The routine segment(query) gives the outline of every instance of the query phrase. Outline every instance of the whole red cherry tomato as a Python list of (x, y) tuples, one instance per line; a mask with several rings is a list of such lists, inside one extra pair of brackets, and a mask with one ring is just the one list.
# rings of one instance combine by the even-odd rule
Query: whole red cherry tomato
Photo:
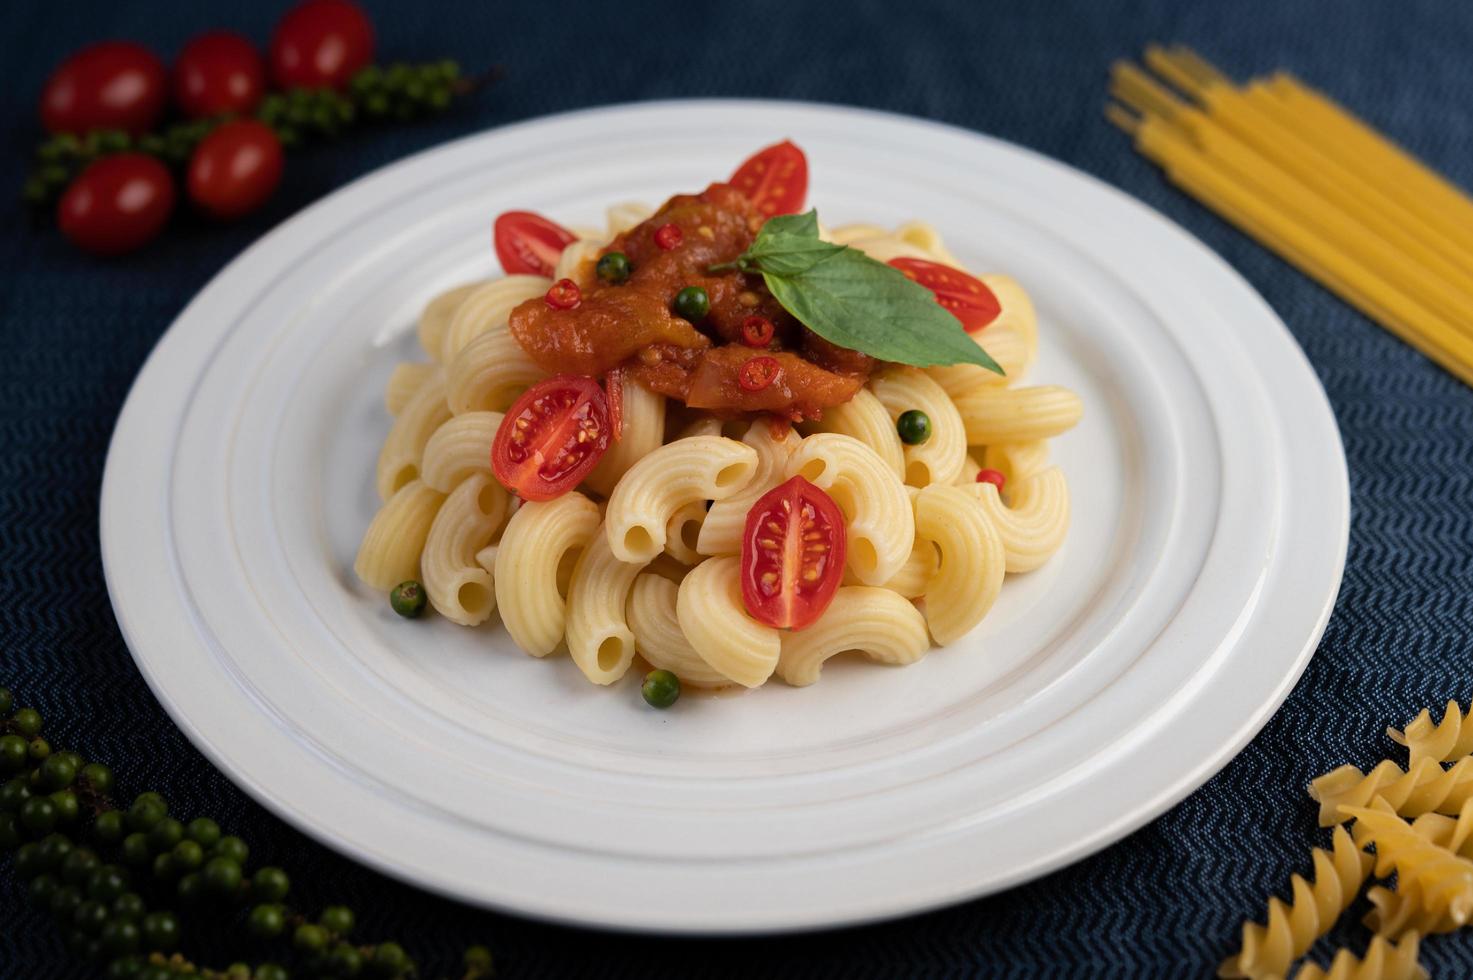
[(265, 71), (262, 58), (250, 41), (239, 34), (222, 30), (199, 35), (188, 42), (176, 60), (174, 68), (174, 98), (185, 115), (196, 118), (232, 113), (249, 113), (260, 103), (265, 87)]
[(283, 169), (283, 153), (279, 139), (267, 125), (252, 119), (242, 119), (220, 125), (196, 147), (188, 167), (187, 184), (190, 197), (200, 209), (216, 218), (233, 219), (253, 211), (267, 200), (279, 184)]
[(141, 153), (125, 153), (102, 158), (89, 165), (72, 183), (58, 202), (57, 217), (59, 228), (73, 243), (90, 252), (106, 255), (123, 253), (139, 247), (157, 235), (167, 221), (175, 202), (173, 179), (167, 168), (155, 158)]
[(272, 74), (277, 85), (283, 89), (296, 88), (344, 87), (356, 72), (371, 63), (374, 46), (374, 32), (370, 21), (362, 9), (350, 0), (305, 0), (289, 11), (279, 22), (273, 34), (270, 50)]
[(132, 42), (104, 42), (83, 48), (62, 62), (47, 81), (41, 97), (40, 112), (43, 124), (48, 131), (80, 133), (95, 129), (120, 129), (136, 134), (148, 131), (159, 119), (165, 106), (167, 89), (167, 73), (161, 61), (145, 48)]

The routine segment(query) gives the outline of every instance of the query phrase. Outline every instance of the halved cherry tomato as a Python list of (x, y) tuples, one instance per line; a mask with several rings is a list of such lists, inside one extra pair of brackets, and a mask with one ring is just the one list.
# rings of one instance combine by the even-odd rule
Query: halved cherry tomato
[(760, 497), (747, 514), (741, 549), (741, 584), (745, 609), (755, 620), (774, 627), (801, 630), (816, 621), (832, 600), (842, 579), (847, 550), (845, 521), (841, 510), (823, 490), (798, 475)]
[(744, 193), (762, 213), (769, 216), (796, 213), (802, 209), (806, 195), (808, 171), (806, 158), (801, 149), (789, 140), (762, 149), (744, 161), (727, 182)]
[(964, 272), (942, 264), (923, 260), (903, 257), (891, 259), (888, 264), (902, 272), (910, 279), (932, 291), (938, 303), (954, 315), (969, 333), (981, 330), (1001, 314), (1001, 306), (995, 294), (982, 282)]
[(607, 450), (612, 429), (606, 396), (595, 380), (579, 375), (558, 375), (538, 383), (516, 400), (505, 415), (490, 450), (494, 473), (501, 483), (525, 500), (540, 501), (555, 498), (577, 486)]
[(514, 211), (501, 214), (495, 221), (493, 238), (498, 259), (507, 274), (529, 274), (550, 277), (564, 248), (577, 238), (572, 233), (544, 217), (531, 212)]
[(621, 439), (622, 433), (623, 398), (623, 368), (614, 368), (607, 373), (605, 384), (611, 430), (612, 441), (617, 442)]

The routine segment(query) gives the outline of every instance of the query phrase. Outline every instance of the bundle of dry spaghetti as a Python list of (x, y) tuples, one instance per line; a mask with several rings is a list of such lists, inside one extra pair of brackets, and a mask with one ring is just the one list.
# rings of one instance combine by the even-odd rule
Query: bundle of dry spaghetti
[(1121, 102), (1107, 106), (1107, 118), (1135, 137), (1137, 150), (1163, 167), (1168, 178), (1469, 385), (1473, 383), (1473, 199), (1322, 94), (1282, 72), (1240, 86), (1188, 49), (1151, 47), (1143, 60), (1159, 79), (1127, 61), (1115, 64), (1110, 93)]

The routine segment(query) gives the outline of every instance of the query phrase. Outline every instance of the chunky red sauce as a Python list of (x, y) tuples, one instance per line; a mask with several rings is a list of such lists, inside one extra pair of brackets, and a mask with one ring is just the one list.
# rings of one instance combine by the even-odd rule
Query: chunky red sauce
[[(791, 419), (818, 418), (824, 409), (848, 401), (863, 386), (875, 361), (867, 355), (833, 345), (806, 328), (782, 308), (766, 289), (761, 276), (732, 271), (710, 275), (708, 267), (735, 260), (750, 244), (766, 218), (735, 188), (718, 182), (699, 195), (676, 195), (648, 220), (617, 237), (604, 252), (623, 252), (632, 267), (628, 281), (613, 286), (585, 276), (580, 303), (573, 309), (555, 309), (540, 297), (521, 304), (511, 313), (510, 332), (532, 359), (547, 372), (598, 376), (615, 367), (627, 367), (627, 376), (649, 389), (692, 406), (724, 415), (760, 411)], [(744, 388), (738, 379), (742, 363), (754, 356), (776, 357), (783, 370), (770, 385), (755, 391)], [(671, 311), (676, 293), (692, 285), (706, 290), (710, 312), (695, 325)], [(742, 342), (742, 323), (753, 314), (767, 317), (776, 328), (767, 348), (755, 349)], [(680, 229), (678, 246), (662, 248), (655, 231), (672, 223)], [(666, 244), (676, 236), (660, 236)]]

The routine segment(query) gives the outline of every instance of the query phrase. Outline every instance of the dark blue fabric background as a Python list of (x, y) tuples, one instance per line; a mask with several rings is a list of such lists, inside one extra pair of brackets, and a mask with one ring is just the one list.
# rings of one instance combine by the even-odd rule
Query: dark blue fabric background
[[(1101, 117), (1107, 65), (1155, 40), (1183, 40), (1238, 75), (1285, 67), (1329, 91), (1465, 185), (1473, 182), (1473, 6), (1452, 3), (1243, 0), (1233, 3), (976, 2), (520, 3), (372, 3), (383, 59), (453, 56), (468, 66), (505, 64), (508, 80), (442, 120), (362, 135), (292, 157), (284, 188), (261, 215), (224, 229), (185, 220), (146, 253), (106, 264), (77, 254), (54, 234), (26, 232), (18, 205), (0, 204), (0, 682), (44, 711), (54, 741), (115, 764), (123, 787), (162, 789), (185, 818), (207, 811), (248, 838), (257, 856), (291, 867), (304, 908), (341, 895), (360, 911), (365, 938), (396, 937), (444, 967), (469, 940), (490, 943), (507, 977), (1206, 975), (1234, 945), (1239, 922), (1308, 865), (1307, 848), (1318, 839), (1305, 781), (1339, 762), (1373, 763), (1392, 748), (1381, 731), (1426, 704), (1470, 695), (1469, 627), (1473, 627), (1473, 394), (1165, 183)], [(764, 941), (703, 941), (615, 936), (542, 925), (461, 907), (381, 878), (313, 844), (264, 812), (203, 760), (164, 716), (135, 670), (111, 616), (97, 552), (97, 499), (107, 440), (132, 378), (157, 338), (190, 297), (255, 237), (317, 197), (378, 166), (448, 138), (548, 112), (617, 101), (699, 95), (780, 97), (851, 103), (935, 118), (1012, 140), (1080, 167), (1145, 200), (1216, 248), (1260, 290), (1300, 341), (1331, 396), (1349, 459), (1354, 511), (1344, 587), (1321, 648), (1287, 704), (1236, 761), (1170, 813), (1102, 854), (1029, 886), (944, 911), (870, 928)], [(1, 201), (11, 201), (36, 132), (34, 98), (52, 64), (81, 43), (111, 37), (137, 38), (169, 58), (192, 33), (221, 25), (264, 41), (283, 1), (228, 4), (11, 1), (0, 14)], [(86, 977), (48, 920), (26, 908), (7, 865), (0, 872), (0, 975)], [(1427, 942), (1423, 961), (1443, 975), (1473, 976), (1473, 939), (1452, 935)], [(1336, 936), (1362, 943), (1360, 928), (1343, 925)]]

